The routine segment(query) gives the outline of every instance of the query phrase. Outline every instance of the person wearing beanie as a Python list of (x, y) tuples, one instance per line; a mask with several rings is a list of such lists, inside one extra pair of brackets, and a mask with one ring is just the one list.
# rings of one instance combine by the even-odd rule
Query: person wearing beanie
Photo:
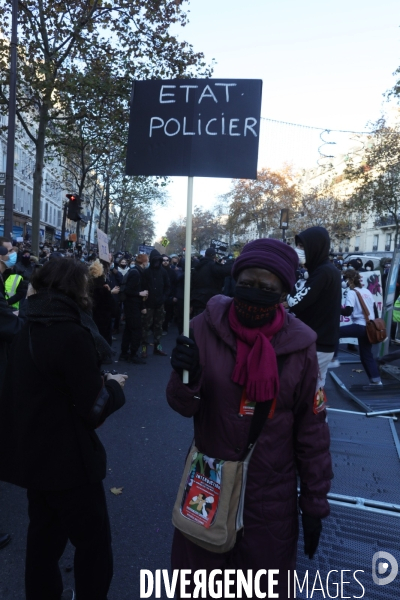
[(208, 301), (214, 296), (218, 294), (222, 294), (225, 278), (231, 274), (232, 264), (232, 260), (223, 265), (216, 262), (217, 258), (216, 250), (213, 248), (208, 248), (205, 252), (205, 256), (196, 264), (192, 272), (191, 289), (191, 295), (190, 302), (192, 311), (191, 313), (193, 317), (203, 312)]
[[(324, 402), (315, 395), (318, 367), (315, 343), (317, 336), (313, 330), (285, 310), (282, 303), (295, 284), (298, 259), (296, 252), (288, 245), (274, 239), (259, 239), (247, 244), (233, 265), (232, 272), (236, 285), (233, 299), (219, 294), (210, 299), (205, 310), (191, 321), (191, 337), (179, 336), (171, 357), (172, 372), (167, 389), (167, 399), (171, 407), (183, 416), (194, 418), (194, 439), (199, 452), (213, 458), (228, 461), (244, 460), (252, 440), (250, 428), (253, 421), (259, 424), (261, 432), (249, 463), (244, 506), (244, 534), (239, 532), (233, 549), (226, 553), (214, 553), (198, 546), (175, 528), (172, 549), (172, 569), (190, 569), (192, 573), (198, 569), (240, 569), (244, 572), (273, 569), (279, 570), (278, 583), (274, 590), (281, 598), (288, 598), (288, 571), (296, 568), (299, 505), (301, 509), (306, 554), (312, 558), (317, 548), (322, 527), (321, 520), (329, 514), (328, 494), (332, 472), (329, 448), (329, 433)], [(189, 383), (184, 385), (182, 379), (183, 370), (189, 371)], [(261, 578), (261, 592), (268, 593), (266, 578)], [(297, 492), (297, 472), (300, 479), (300, 498)]]
[(342, 294), (340, 271), (329, 261), (330, 239), (327, 229), (321, 227), (311, 227), (302, 232), (295, 237), (296, 249), (300, 261), (304, 259), (309, 275), (304, 285), (299, 289), (295, 286), (287, 297), (287, 304), (291, 312), (317, 333), (317, 353), (319, 366), (318, 391), (323, 394), (328, 367), (332, 360), (339, 335), (341, 302)]

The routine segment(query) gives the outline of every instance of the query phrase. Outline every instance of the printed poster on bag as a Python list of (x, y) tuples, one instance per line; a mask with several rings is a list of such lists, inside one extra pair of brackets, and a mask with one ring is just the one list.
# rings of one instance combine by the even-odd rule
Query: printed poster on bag
[(220, 494), (221, 481), (223, 460), (212, 458), (198, 452), (194, 454), (185, 489), (181, 505), (181, 514), (187, 518), (207, 528), (211, 527), (217, 512)]
[(240, 406), (239, 413), (242, 416), (252, 416), (254, 413), (256, 402), (254, 401), (255, 402), (250, 401), (247, 397), (246, 389), (244, 388), (243, 388)]

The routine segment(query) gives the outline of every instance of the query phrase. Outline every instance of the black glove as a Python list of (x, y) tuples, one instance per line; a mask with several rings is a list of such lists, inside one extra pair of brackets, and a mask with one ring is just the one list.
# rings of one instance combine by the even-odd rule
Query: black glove
[(320, 535), (322, 531), (322, 523), (320, 518), (313, 517), (303, 514), (302, 515), (302, 520), (304, 540), (304, 551), (306, 555), (308, 555), (310, 559), (312, 559), (318, 547)]
[(176, 340), (176, 345), (172, 351), (171, 358), (171, 364), (173, 368), (180, 376), (182, 379), (183, 370), (187, 370), (189, 373), (189, 382), (192, 383), (199, 378), (202, 370), (199, 361), (199, 350), (194, 340), (183, 335), (180, 335)]

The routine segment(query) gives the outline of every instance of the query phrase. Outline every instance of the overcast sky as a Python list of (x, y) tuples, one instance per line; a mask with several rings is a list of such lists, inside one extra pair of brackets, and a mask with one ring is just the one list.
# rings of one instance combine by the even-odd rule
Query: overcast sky
[[(189, 25), (179, 30), (178, 37), (191, 43), (196, 51), (203, 51), (208, 62), (214, 57), (216, 64), (213, 76), (217, 78), (251, 78), (263, 80), (262, 117), (285, 122), (334, 130), (365, 131), (368, 122), (377, 120), (387, 106), (382, 95), (396, 82), (393, 73), (400, 65), (400, 0), (337, 0), (333, 3), (308, 0), (190, 0)], [(319, 131), (271, 123), (264, 120), (260, 137), (259, 167), (276, 167), (286, 160), (298, 167), (316, 166), (319, 157), (318, 148), (321, 144)], [(187, 178), (176, 177), (169, 187), (168, 207), (156, 210), (156, 235), (163, 235), (171, 221), (186, 213)], [(231, 189), (231, 180), (224, 179), (194, 178), (194, 205), (210, 208), (217, 202), (218, 195)], [(324, 146), (334, 153), (340, 148), (341, 134), (325, 133), (321, 139), (335, 141), (336, 145)]]

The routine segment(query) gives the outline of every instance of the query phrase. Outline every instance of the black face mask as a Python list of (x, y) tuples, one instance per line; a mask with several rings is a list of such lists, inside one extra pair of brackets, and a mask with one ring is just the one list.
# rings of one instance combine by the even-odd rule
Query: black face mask
[(274, 319), (276, 313), (276, 309), (280, 302), (281, 294), (276, 292), (265, 291), (258, 288), (251, 288), (236, 286), (234, 298), (234, 303), (237, 317), (241, 324), (249, 328), (261, 327)]
[(21, 259), (21, 263), (25, 266), (29, 266), (30, 264), (30, 256), (22, 256)]

